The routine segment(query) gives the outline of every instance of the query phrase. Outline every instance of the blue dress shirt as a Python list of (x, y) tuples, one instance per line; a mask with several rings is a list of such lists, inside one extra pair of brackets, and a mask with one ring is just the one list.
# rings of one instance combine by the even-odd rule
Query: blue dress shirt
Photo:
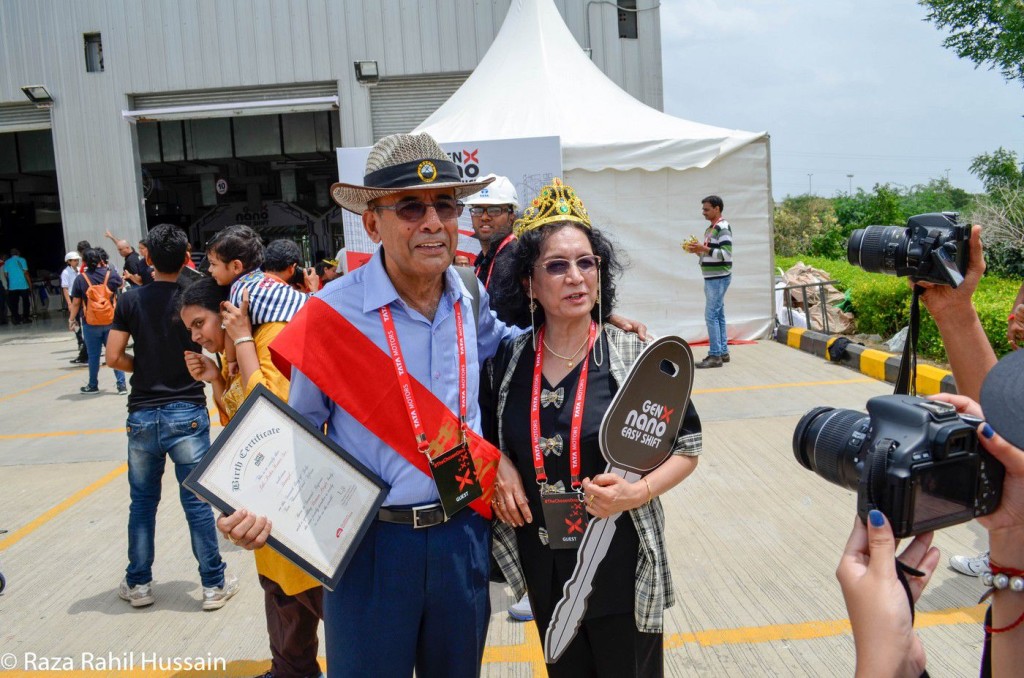
[[(480, 366), (493, 355), (504, 338), (522, 331), (499, 322), (490, 307), (487, 292), (478, 284), (479, 312), (475, 343), (471, 329), (473, 313), (472, 300), (458, 273), (450, 266), (444, 274), (445, 286), (438, 308), (432, 321), (407, 305), (399, 296), (385, 270), (381, 254), (376, 254), (362, 267), (328, 285), (315, 295), (342, 315), (389, 356), (379, 311), (386, 304), (391, 310), (406, 365), (411, 376), (425, 386), (457, 415), (459, 411), (458, 376), (459, 370), (454, 305), (460, 302), (466, 327), (467, 393), (467, 417), (471, 429), (480, 433), (479, 388)], [(384, 505), (393, 506), (421, 505), (439, 500), (432, 478), (416, 468), (328, 398), (317, 386), (298, 370), (292, 368), (289, 403), (315, 426), (328, 423), (327, 435), (366, 466), (391, 487)], [(351, 378), (345, 365), (336, 365), (336, 379)], [(384, 378), (397, 379), (393, 372)], [(410, 445), (415, 442), (410, 428)]]

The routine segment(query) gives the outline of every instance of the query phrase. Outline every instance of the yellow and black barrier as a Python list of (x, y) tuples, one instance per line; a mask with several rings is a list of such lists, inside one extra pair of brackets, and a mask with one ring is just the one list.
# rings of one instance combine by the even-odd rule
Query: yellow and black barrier
[[(895, 384), (898, 373), (901, 356), (891, 354), (854, 343), (849, 343), (837, 362), (873, 378)], [(802, 328), (780, 325), (776, 332), (776, 341), (812, 354), (829, 361), (828, 349), (840, 337)], [(951, 372), (927, 364), (918, 364), (916, 380), (917, 393), (921, 395), (930, 395), (941, 392), (956, 393), (956, 386)]]

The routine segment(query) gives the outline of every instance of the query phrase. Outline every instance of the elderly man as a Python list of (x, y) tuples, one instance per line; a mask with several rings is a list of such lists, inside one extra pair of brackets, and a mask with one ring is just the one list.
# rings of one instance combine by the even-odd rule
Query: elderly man
[(486, 288), (498, 254), (513, 238), (511, 232), (518, 204), (518, 196), (515, 188), (509, 179), (503, 176), (496, 176), (493, 183), (466, 199), (465, 203), (469, 208), (475, 237), (480, 241), (481, 251), (474, 263), (476, 274)]
[[(363, 185), (334, 184), (331, 194), (342, 207), (361, 215), (366, 233), (381, 247), (368, 263), (312, 298), (272, 345), (277, 363), (291, 368), (290, 403), (317, 427), (327, 424), (327, 433), (391, 487), (383, 508), (355, 552), (337, 589), (324, 595), (326, 655), (331, 676), (367, 676), (471, 677), (479, 675), (489, 613), (488, 586), (490, 491), (499, 454), (479, 436), (479, 368), (511, 330), (496, 320), (481, 289), (467, 289), (460, 274), (451, 267), (458, 239), (459, 199), (491, 182), (461, 183), (456, 166), (429, 135), (393, 135), (380, 140), (370, 152)], [(435, 464), (435, 453), (451, 450), (478, 473), (472, 481), (484, 494), (465, 507), (443, 489), (447, 465)], [(270, 531), (265, 519), (241, 511), (218, 520), (220, 529), (245, 548), (261, 547)], [(378, 404), (371, 413), (359, 405), (369, 400)]]
[(152, 269), (146, 262), (145, 257), (136, 252), (127, 240), (116, 238), (108, 228), (105, 233), (106, 237), (114, 243), (118, 251), (124, 258), (124, 264), (123, 268), (124, 278), (136, 286), (140, 286), (150, 283), (154, 280)]

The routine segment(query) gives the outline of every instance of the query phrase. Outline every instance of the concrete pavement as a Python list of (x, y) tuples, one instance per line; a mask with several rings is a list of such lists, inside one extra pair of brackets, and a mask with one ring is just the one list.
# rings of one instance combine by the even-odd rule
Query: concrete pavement
[[(73, 337), (58, 319), (22, 328), (0, 327), (0, 526), (11, 531), (0, 537), (0, 569), (9, 583), (0, 598), (0, 675), (35, 675), (29, 669), (71, 667), (64, 675), (189, 675), (184, 662), (213, 667), (209, 675), (246, 676), (263, 672), (269, 663), (261, 594), (251, 555), (223, 541), (224, 558), (242, 581), (242, 591), (222, 611), (201, 612), (201, 590), (172, 473), (166, 473), (158, 530), (154, 606), (136, 611), (117, 598), (117, 587), (125, 569), (128, 490), (125, 474), (124, 398), (116, 395), (110, 370), (101, 370), (99, 395), (79, 395), (87, 370), (67, 364), (76, 351)], [(834, 570), (853, 521), (855, 497), (798, 466), (790, 449), (793, 427), (804, 412), (818, 404), (862, 409), (868, 397), (891, 392), (891, 386), (771, 341), (732, 348), (733, 361), (721, 369), (698, 371), (694, 400), (705, 426), (705, 452), (694, 475), (663, 498), (667, 517), (667, 540), (677, 602), (666, 614), (666, 674), (670, 676), (820, 676), (853, 675), (853, 647)], [(918, 629), (927, 647), (932, 675), (976, 675), (981, 646), (981, 583), (946, 569), (945, 556), (985, 549), (984, 531), (972, 524), (946, 529), (935, 537), (944, 560), (918, 606)], [(492, 613), (483, 676), (545, 676), (535, 626), (508, 621), (505, 610), (511, 599), (505, 586), (492, 585)]]

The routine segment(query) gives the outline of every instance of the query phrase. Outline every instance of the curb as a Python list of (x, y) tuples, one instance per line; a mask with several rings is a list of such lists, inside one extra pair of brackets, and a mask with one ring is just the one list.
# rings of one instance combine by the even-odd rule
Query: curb
[[(898, 373), (901, 356), (894, 355), (858, 344), (850, 343), (838, 363), (876, 379), (895, 384)], [(802, 328), (779, 325), (774, 338), (778, 342), (828, 360), (827, 350), (840, 335), (830, 335)], [(932, 395), (938, 393), (957, 393), (955, 381), (951, 372), (927, 364), (918, 364), (916, 382), (918, 395)]]

